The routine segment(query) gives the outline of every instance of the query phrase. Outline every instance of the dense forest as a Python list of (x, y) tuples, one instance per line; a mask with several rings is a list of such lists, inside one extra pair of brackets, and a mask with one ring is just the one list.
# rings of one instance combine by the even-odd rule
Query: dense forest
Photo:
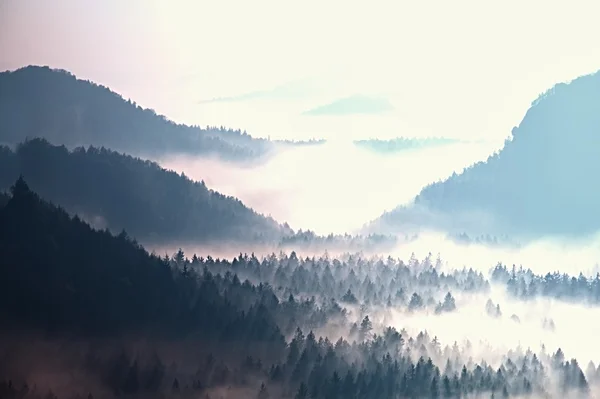
[(15, 145), (27, 139), (38, 137), (72, 148), (79, 146), (107, 147), (115, 150), (146, 157), (158, 157), (176, 153), (217, 156), (228, 161), (249, 161), (269, 154), (278, 145), (310, 145), (319, 144), (320, 140), (300, 141), (274, 141), (253, 137), (244, 131), (210, 126), (204, 128), (176, 123), (150, 109), (144, 109), (130, 99), (125, 99), (108, 88), (91, 82), (78, 79), (67, 71), (36, 66), (29, 66), (17, 70), (0, 73), (0, 144)]
[(504, 264), (498, 264), (494, 269), (491, 277), (492, 281), (501, 283), (506, 285), (507, 292), (518, 298), (525, 299), (533, 299), (541, 296), (548, 297), (567, 302), (586, 303), (597, 306), (600, 305), (600, 272), (593, 276), (585, 276), (581, 271), (577, 277), (568, 275), (567, 273), (554, 272), (543, 275), (537, 275), (530, 270), (522, 267), (516, 268), (514, 264), (510, 272)]
[(600, 372), (591, 363), (584, 372), (574, 358), (569, 360), (559, 347), (553, 352), (516, 349), (505, 354), (493, 364), (476, 358), (468, 342), (463, 344), (443, 342), (424, 331), (414, 336), (386, 324), (372, 304), (390, 301), (405, 303), (408, 312), (426, 312), (420, 292), (444, 293), (432, 313), (454, 312), (459, 305), (451, 293), (486, 292), (489, 284), (481, 274), (468, 269), (446, 273), (441, 271), (443, 261), (430, 255), (420, 262), (413, 256), (407, 263), (390, 258), (368, 258), (350, 254), (337, 258), (300, 258), (294, 253), (258, 257), (242, 254), (231, 261), (185, 255), (183, 251), (162, 258), (147, 252), (124, 232), (116, 236), (105, 230), (94, 230), (87, 223), (44, 200), (31, 190), (23, 178), (18, 178), (0, 212), (0, 323), (3, 337), (0, 341), (0, 398), (72, 398), (153, 397), (252, 398), (404, 398), (513, 397), (534, 394), (544, 397), (587, 397), (596, 387)]
[(72, 214), (76, 214), (96, 227), (107, 228), (115, 233), (124, 229), (141, 242), (149, 244), (202, 244), (218, 242), (221, 246), (233, 243), (264, 244), (276, 248), (312, 248), (316, 250), (347, 250), (351, 247), (357, 250), (368, 250), (376, 248), (390, 248), (397, 242), (393, 236), (373, 235), (362, 236), (342, 235), (319, 236), (310, 231), (294, 231), (285, 223), (281, 225), (271, 218), (257, 213), (235, 198), (223, 195), (206, 187), (203, 181), (196, 182), (181, 174), (161, 168), (158, 164), (106, 149), (93, 147), (69, 150), (64, 146), (55, 146), (42, 139), (33, 139), (18, 145), (14, 151), (7, 147), (0, 145), (0, 192), (6, 191), (17, 177), (23, 175), (35, 191), (64, 208)]
[(86, 149), (81, 147), (69, 151), (65, 146), (54, 146), (41, 139), (34, 139), (19, 145), (14, 152), (6, 147), (0, 147), (0, 190), (6, 190), (21, 173), (35, 191), (73, 213), (78, 213), (83, 218), (100, 227), (106, 227), (117, 232), (124, 229), (141, 241), (166, 243), (175, 240), (182, 242), (205, 242), (213, 240), (256, 242), (275, 242), (284, 235), (292, 233), (291, 229), (280, 225), (272, 219), (263, 216), (246, 207), (238, 200), (211, 190), (202, 182), (194, 182), (182, 174), (162, 169), (158, 164), (102, 148), (90, 147)]
[(397, 227), (417, 222), (431, 227), (454, 230), (477, 229), (483, 223), (487, 225), (475, 234), (487, 233), (519, 235), (525, 238), (551, 234), (564, 235), (579, 235), (592, 233), (600, 228), (600, 215), (597, 211), (597, 205), (600, 200), (600, 188), (589, 182), (596, 170), (600, 169), (598, 125), (600, 127), (600, 73), (578, 77), (571, 82), (558, 84), (535, 101), (518, 127), (514, 128), (503, 149), (488, 158), (447, 179), (425, 187), (417, 197), (413, 206), (399, 208), (386, 214), (378, 221), (379, 227)]
[[(377, 234), (358, 235), (344, 234), (328, 234), (327, 236), (319, 235), (310, 230), (304, 230), (300, 229), (294, 233), (282, 237), (277, 246), (280, 249), (293, 250), (294, 248), (322, 252), (327, 250), (332, 251), (361, 251), (372, 252), (387, 251), (392, 249), (402, 241), (398, 236)], [(415, 239), (415, 237), (406, 236), (401, 239), (405, 242)]]

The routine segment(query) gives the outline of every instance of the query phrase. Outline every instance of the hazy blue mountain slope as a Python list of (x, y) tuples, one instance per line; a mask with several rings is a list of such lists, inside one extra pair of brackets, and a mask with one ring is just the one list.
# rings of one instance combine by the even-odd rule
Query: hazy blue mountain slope
[(513, 129), (511, 140), (507, 141), (503, 149), (484, 162), (480, 162), (468, 168), (462, 173), (425, 187), (411, 206), (398, 208), (382, 216), (373, 226), (396, 229), (419, 225), (454, 230), (503, 233), (507, 232), (538, 236), (546, 234), (586, 234), (600, 229), (600, 187), (595, 181), (600, 169), (600, 73), (579, 77), (568, 84), (560, 83), (539, 97), (533, 104), (518, 127)]

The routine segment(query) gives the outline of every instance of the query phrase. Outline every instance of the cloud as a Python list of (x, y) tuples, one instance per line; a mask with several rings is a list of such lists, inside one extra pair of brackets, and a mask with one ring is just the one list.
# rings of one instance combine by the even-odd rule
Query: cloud
[(249, 92), (236, 96), (218, 97), (210, 99), (202, 100), (198, 101), (198, 104), (203, 104), (223, 102), (239, 102), (253, 100), (268, 97), (273, 94), (276, 90), (260, 90), (258, 91)]
[(338, 116), (360, 114), (375, 114), (384, 113), (395, 109), (387, 99), (383, 98), (368, 97), (363, 95), (354, 95), (336, 100), (328, 104), (316, 107), (303, 113), (304, 115), (313, 116)]
[(270, 100), (268, 99), (286, 100), (303, 98), (316, 93), (319, 88), (313, 84), (310, 79), (298, 79), (282, 84), (270, 89), (259, 90), (251, 91), (238, 95), (217, 97), (198, 101), (198, 104), (220, 103), (235, 102), (240, 102), (256, 100)]

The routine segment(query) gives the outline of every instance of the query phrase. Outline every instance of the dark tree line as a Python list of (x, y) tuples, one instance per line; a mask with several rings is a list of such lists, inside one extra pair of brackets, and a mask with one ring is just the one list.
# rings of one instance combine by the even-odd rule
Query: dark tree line
[(161, 168), (158, 164), (122, 154), (103, 148), (77, 148), (71, 151), (63, 146), (54, 146), (41, 139), (33, 139), (18, 146), (14, 152), (3, 146), (0, 151), (0, 190), (7, 189), (19, 175), (23, 175), (35, 191), (71, 212), (80, 214), (92, 221), (99, 221), (100, 227), (107, 227), (114, 231), (123, 229), (144, 242), (181, 240), (208, 241), (212, 240), (277, 242), (281, 236), (291, 233), (291, 229), (281, 226), (272, 219), (256, 213), (234, 197), (223, 195), (207, 188), (204, 182), (194, 182), (184, 175)]
[[(213, 330), (210, 334), (217, 336), (224, 334), (224, 329), (235, 331), (230, 325), (237, 322), (241, 326), (247, 322), (246, 316), (241, 317), (219, 293), (215, 282), (207, 277), (194, 291), (195, 298), (186, 298), (181, 285), (185, 285), (184, 274), (174, 274), (168, 262), (147, 252), (124, 232), (115, 237), (107, 231), (96, 231), (76, 216), (72, 218), (64, 211), (42, 200), (30, 190), (23, 179), (18, 179), (12, 189), (12, 198), (0, 211), (0, 252), (3, 256), (0, 282), (1, 287), (2, 324), (6, 328), (13, 326), (29, 326), (47, 331), (74, 330), (81, 334), (112, 333), (131, 328), (150, 328), (184, 332), (198, 327), (201, 322), (196, 315), (219, 315), (210, 324)], [(265, 322), (265, 328), (277, 328)]]
[(492, 280), (506, 285), (507, 291), (513, 296), (526, 299), (541, 296), (550, 297), (567, 301), (586, 302), (600, 304), (600, 272), (593, 277), (587, 277), (580, 273), (577, 277), (562, 273), (556, 272), (543, 275), (538, 275), (529, 269), (517, 268), (514, 265), (510, 271), (504, 264), (499, 264), (492, 270)]
[(449, 272), (440, 271), (442, 260), (438, 257), (435, 261), (430, 253), (422, 262), (413, 255), (407, 263), (399, 259), (375, 257), (368, 258), (358, 254), (348, 254), (332, 259), (328, 256), (299, 258), (293, 250), (290, 255), (282, 253), (278, 256), (272, 255), (259, 259), (253, 255), (241, 254), (232, 260), (207, 258), (193, 256), (192, 261), (185, 259), (182, 252), (175, 255), (195, 269), (207, 267), (211, 272), (223, 274), (231, 273), (256, 283), (265, 282), (274, 287), (280, 298), (297, 297), (301, 295), (309, 298), (313, 296), (322, 300), (339, 302), (347, 305), (380, 306), (398, 309), (421, 310), (428, 307), (438, 313), (456, 310), (456, 303), (450, 291), (459, 292), (488, 292), (489, 284), (482, 274), (471, 269), (454, 270)]
[(203, 181), (195, 182), (183, 174), (163, 169), (156, 163), (102, 148), (91, 147), (87, 148), (80, 147), (70, 150), (63, 146), (55, 146), (42, 139), (31, 139), (19, 145), (14, 151), (7, 147), (0, 146), (0, 191), (7, 190), (18, 175), (23, 175), (34, 190), (73, 214), (77, 214), (95, 226), (117, 232), (123, 229), (144, 243), (194, 242), (261, 243), (284, 248), (292, 246), (297, 248), (322, 247), (368, 249), (393, 245), (395, 241), (392, 237), (376, 235), (365, 236), (331, 235), (324, 237), (318, 236), (311, 232), (295, 232), (285, 223), (281, 225), (271, 218), (257, 213), (232, 196), (227, 196), (208, 188)]
[(447, 239), (448, 238), (459, 244), (482, 244), (488, 246), (494, 247), (501, 246), (509, 246), (515, 248), (521, 247), (521, 244), (506, 235), (493, 235), (487, 234), (475, 235), (471, 236), (463, 232), (459, 234), (454, 234), (452, 233), (447, 235)]
[[(214, 398), (230, 396), (268, 398), (455, 398), (478, 394), (499, 398), (534, 393), (561, 398), (572, 392), (585, 396), (589, 391), (588, 379), (595, 382), (598, 374), (588, 366), (586, 378), (576, 360), (567, 360), (560, 349), (553, 354), (509, 351), (497, 365), (473, 360), (469, 344), (445, 346), (424, 331), (413, 338), (404, 331), (374, 325), (368, 314), (356, 326), (349, 318), (346, 309), (328, 296), (345, 290), (330, 279), (335, 275), (346, 285), (352, 274), (370, 279), (377, 271), (401, 284), (445, 284), (470, 291), (481, 276), (468, 270), (446, 275), (434, 273), (428, 260), (401, 265), (393, 260), (367, 260), (355, 255), (340, 259), (298, 259), (294, 254), (268, 257), (261, 260), (243, 255), (230, 262), (207, 257), (188, 260), (182, 250), (172, 257), (158, 257), (147, 252), (124, 232), (115, 236), (104, 230), (95, 230), (80, 219), (43, 200), (20, 177), (12, 187), (10, 199), (0, 208), (0, 334), (0, 397), (5, 398), (203, 397)], [(60, 372), (81, 377), (73, 390), (54, 385), (42, 376)], [(314, 333), (336, 321), (343, 337), (334, 341)], [(44, 352), (62, 339), (59, 351), (45, 357)], [(41, 345), (28, 339), (27, 332), (37, 332)], [(317, 279), (314, 289), (304, 284), (304, 278)], [(282, 285), (286, 298), (268, 281)], [(447, 295), (441, 306), (452, 306), (452, 297)], [(368, 284), (356, 294), (366, 296)], [(309, 291), (294, 296), (293, 291)]]
[(392, 235), (372, 234), (363, 235), (337, 234), (330, 234), (326, 236), (318, 236), (314, 231), (300, 229), (293, 234), (285, 236), (280, 240), (279, 247), (285, 249), (297, 249), (320, 250), (321, 252), (327, 250), (334, 251), (332, 250), (348, 251), (350, 248), (355, 251), (366, 251), (376, 249), (379, 251), (384, 251), (392, 249), (398, 242), (397, 237)]

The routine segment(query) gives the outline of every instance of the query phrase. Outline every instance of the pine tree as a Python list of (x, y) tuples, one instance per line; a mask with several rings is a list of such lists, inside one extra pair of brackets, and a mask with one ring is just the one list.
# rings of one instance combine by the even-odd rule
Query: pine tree
[(308, 399), (308, 388), (307, 388), (305, 383), (303, 382), (302, 382), (295, 396), (295, 399)]

